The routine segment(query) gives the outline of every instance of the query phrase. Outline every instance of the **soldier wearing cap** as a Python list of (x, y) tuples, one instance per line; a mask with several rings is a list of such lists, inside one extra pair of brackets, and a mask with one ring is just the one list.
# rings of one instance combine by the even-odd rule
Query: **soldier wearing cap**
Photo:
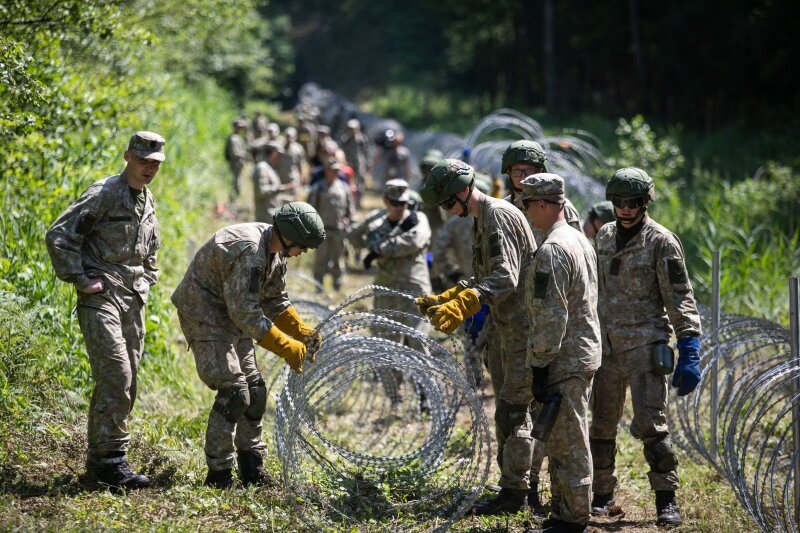
[(237, 199), (240, 193), (240, 176), (245, 165), (250, 160), (247, 148), (247, 144), (243, 135), (246, 132), (247, 122), (244, 118), (237, 118), (232, 123), (233, 132), (231, 133), (226, 141), (225, 152), (225, 158), (228, 163), (232, 176), (232, 187), (231, 200)]
[(433, 167), (420, 194), (427, 205), (438, 205), (457, 216), (473, 218), (473, 276), (442, 293), (418, 298), (416, 302), (422, 314), (428, 316), (437, 330), (452, 334), (466, 318), (478, 313), (483, 303), (489, 306), (500, 342), (499, 349), (490, 351), (487, 360), (496, 402), (495, 423), (498, 446), (498, 462), (501, 468), (500, 493), (496, 499), (476, 505), (475, 513), (485, 515), (515, 513), (525, 506), (529, 484), (529, 473), (533, 449), (531, 407), (531, 371), (526, 364), (527, 324), (524, 282), (536, 248), (530, 225), (523, 213), (508, 202), (490, 197), (475, 188), (475, 173), (471, 166), (459, 160), (445, 159)]
[(77, 291), (77, 312), (95, 384), (89, 407), (87, 470), (102, 482), (114, 487), (139, 488), (150, 486), (149, 478), (131, 471), (126, 454), (130, 439), (127, 420), (136, 399), (138, 366), (142, 355), (145, 330), (144, 311), (149, 292), (157, 279), (156, 255), (160, 245), (154, 198), (149, 188), (165, 158), (163, 137), (153, 132), (141, 131), (133, 135), (123, 156), (127, 164), (122, 173), (95, 182), (59, 216), (47, 232), (46, 244), (55, 272), (59, 278), (74, 285)]
[(344, 153), (345, 158), (349, 165), (353, 168), (355, 175), (355, 182), (358, 193), (356, 196), (357, 200), (357, 207), (360, 207), (360, 200), (365, 192), (367, 175), (370, 171), (369, 167), (370, 163), (368, 139), (361, 130), (360, 122), (354, 118), (347, 121), (347, 130), (340, 139), (340, 145)]
[[(414, 295), (430, 293), (432, 289), (425, 255), (430, 244), (431, 233), (427, 218), (424, 214), (410, 209), (411, 191), (407, 182), (401, 178), (387, 181), (383, 197), (384, 209), (372, 213), (349, 233), (348, 237), (355, 245), (370, 250), (363, 260), (364, 269), (370, 269), (373, 263), (377, 264), (376, 284)], [(374, 304), (375, 309), (393, 309), (415, 315), (417, 310), (412, 300), (378, 293), (375, 297)], [(430, 325), (424, 320), (420, 319), (401, 318), (401, 322), (426, 334)], [(399, 389), (389, 388), (394, 402), (401, 401)], [(403, 337), (395, 340), (408, 344), (409, 340)]]
[(303, 185), (307, 180), (308, 168), (308, 164), (305, 152), (302, 145), (297, 142), (297, 130), (293, 127), (288, 127), (284, 131), (285, 135), (283, 143), (285, 153), (281, 159), (279, 167), (279, 177), (283, 183), (294, 183), (295, 187), (291, 195), (294, 201), (303, 189)]
[(520, 200), (534, 226), (543, 232), (545, 239), (538, 249), (526, 279), (528, 325), (527, 363), (532, 372), (532, 395), (538, 404), (561, 403), (553, 427), (545, 442), (545, 451), (549, 459), (552, 498), (551, 515), (545, 531), (584, 531), (590, 515), (592, 468), (589, 446), (587, 414), (592, 378), (601, 361), (600, 326), (597, 311), (597, 280), (596, 257), (593, 247), (580, 231), (568, 225), (565, 218), (564, 180), (556, 174), (540, 173), (522, 179)]
[(234, 459), (238, 459), (239, 475), (244, 485), (268, 483), (269, 477), (262, 467), (267, 448), (262, 439), (262, 418), (266, 409), (267, 389), (256, 363), (253, 339), (262, 347), (285, 359), (293, 371), (300, 373), (306, 356), (312, 359), (321, 341), (319, 334), (302, 320), (291, 303), (285, 289), (287, 258), (299, 256), (310, 248), (317, 248), (326, 238), (321, 218), (309, 204), (294, 201), (275, 212), (274, 224), (254, 223), (237, 224), (217, 231), (197, 252), (171, 299), (177, 309), (182, 331), (194, 356), (199, 377), (209, 387), (217, 392), (209, 417), (206, 433), (205, 453), (208, 470), (205, 485), (223, 489), (231, 487)]
[(592, 205), (583, 224), (583, 232), (588, 238), (593, 240), (602, 226), (615, 220), (613, 205), (610, 201), (601, 201)]
[(336, 291), (340, 290), (344, 271), (344, 261), (343, 257), (345, 234), (350, 228), (351, 224), (355, 219), (355, 206), (351, 192), (347, 184), (339, 178), (342, 165), (336, 159), (332, 158), (325, 162), (323, 179), (316, 182), (312, 185), (308, 198), (308, 203), (318, 211), (323, 222), (327, 236), (324, 242), (316, 252), (313, 270), (314, 277), (322, 286), (326, 272), (331, 273), (333, 286)]
[(286, 195), (291, 193), (294, 189), (294, 183), (283, 183), (277, 171), (284, 153), (283, 145), (277, 141), (265, 141), (263, 139), (250, 144), (256, 163), (252, 173), (254, 196), (255, 220), (259, 222), (271, 223), (273, 215), (280, 207), (286, 203)]

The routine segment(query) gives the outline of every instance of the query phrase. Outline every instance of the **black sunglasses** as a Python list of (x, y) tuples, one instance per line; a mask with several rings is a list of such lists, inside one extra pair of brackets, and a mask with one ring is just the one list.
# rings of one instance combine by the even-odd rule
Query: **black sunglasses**
[(445, 211), (449, 210), (453, 208), (457, 201), (457, 196), (453, 195), (439, 204)]
[(289, 248), (295, 247), (300, 249), (301, 251), (305, 251), (309, 249), (309, 247), (305, 245), (297, 243), (291, 243), (293, 244), (289, 245)]
[(622, 209), (626, 208), (633, 209), (639, 208), (643, 206), (645, 202), (644, 196), (628, 197), (612, 196), (611, 200), (613, 205), (617, 208)]
[(407, 205), (405, 201), (399, 201), (395, 200), (387, 199), (390, 205), (397, 207), (403, 206)]
[(542, 201), (549, 204), (555, 205), (559, 205), (559, 206), (563, 205), (563, 202), (557, 201), (542, 198), (536, 199), (529, 198), (523, 199), (521, 201), (526, 210), (530, 204), (536, 201)]

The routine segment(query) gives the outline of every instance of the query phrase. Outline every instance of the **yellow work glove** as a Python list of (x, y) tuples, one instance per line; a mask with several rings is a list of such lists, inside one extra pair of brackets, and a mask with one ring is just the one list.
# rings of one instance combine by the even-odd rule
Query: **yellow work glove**
[(302, 373), (302, 364), (306, 356), (307, 350), (306, 346), (302, 343), (287, 336), (273, 324), (264, 337), (257, 344), (286, 360), (292, 370), (298, 373)]
[(439, 305), (449, 301), (464, 289), (461, 285), (457, 285), (439, 294), (436, 294), (421, 296), (415, 299), (415, 303), (418, 307), (422, 315), (426, 315), (430, 317), (429, 310), (431, 307)]
[(466, 318), (474, 314), (480, 310), (481, 305), (478, 293), (473, 289), (466, 289), (459, 292), (452, 300), (430, 308), (429, 314), (431, 322), (437, 330), (449, 334), (453, 333)]
[(278, 327), (281, 331), (306, 344), (310, 362), (314, 363), (316, 358), (316, 354), (320, 347), (322, 342), (322, 336), (303, 321), (293, 306), (290, 306), (273, 319), (274, 325)]

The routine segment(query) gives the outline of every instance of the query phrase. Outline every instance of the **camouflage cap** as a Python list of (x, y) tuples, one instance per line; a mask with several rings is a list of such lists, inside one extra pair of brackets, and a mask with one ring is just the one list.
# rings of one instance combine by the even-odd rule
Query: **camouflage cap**
[(165, 141), (163, 137), (156, 133), (148, 131), (138, 131), (131, 138), (127, 150), (142, 158), (162, 161), (166, 160), (163, 148)]
[(403, 179), (392, 179), (387, 181), (386, 180), (384, 194), (388, 200), (399, 202), (408, 202), (411, 198), (409, 189), (409, 185), (407, 181)]
[(232, 121), (232, 126), (235, 127), (242, 128), (246, 128), (247, 126), (247, 120), (243, 118), (238, 118)]
[(592, 205), (588, 213), (589, 218), (597, 218), (606, 223), (611, 222), (615, 220), (614, 209), (611, 201), (602, 201)]
[(331, 131), (330, 127), (329, 127), (325, 125), (318, 125), (316, 128), (316, 132), (319, 134), (325, 134), (330, 135)]
[(282, 154), (286, 151), (283, 146), (280, 142), (275, 140), (271, 140), (267, 141), (265, 137), (254, 140), (250, 145), (251, 150), (255, 153), (262, 152), (267, 155), (273, 152), (277, 152)]
[(538, 198), (564, 195), (564, 182), (563, 178), (555, 174), (545, 173), (539, 173), (526, 177), (521, 183), (522, 190), (521, 199), (525, 200)]

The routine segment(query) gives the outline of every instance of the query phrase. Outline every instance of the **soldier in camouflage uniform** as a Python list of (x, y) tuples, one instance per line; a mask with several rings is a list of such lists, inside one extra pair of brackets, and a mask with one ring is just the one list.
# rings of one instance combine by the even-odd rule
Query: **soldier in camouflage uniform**
[(665, 412), (667, 401), (667, 376), (672, 367), (671, 352), (666, 365), (660, 357), (674, 330), (680, 355), (673, 378), (679, 396), (689, 394), (699, 382), (699, 340), (701, 325), (686, 267), (682, 245), (675, 235), (648, 217), (647, 206), (654, 197), (653, 179), (639, 168), (622, 168), (607, 183), (606, 196), (614, 205), (616, 223), (603, 225), (596, 238), (599, 284), (599, 309), (603, 337), (603, 362), (595, 377), (591, 405), (593, 415), (590, 433), (594, 469), (592, 513), (607, 514), (612, 502), (618, 478), (614, 477), (617, 429), (625, 401), (626, 389), (630, 386), (633, 411), (631, 434), (644, 443), (644, 455), (651, 469), (648, 475), (651, 487), (655, 492), (659, 525), (680, 525), (681, 517), (675, 502), (675, 491), (679, 486), (676, 457), (672, 445)]
[(301, 372), (307, 352), (312, 361), (320, 340), (319, 334), (303, 322), (292, 305), (285, 290), (287, 258), (299, 256), (309, 248), (316, 248), (326, 238), (322, 222), (315, 210), (305, 202), (294, 202), (286, 205), (276, 212), (274, 225), (259, 223), (239, 224), (220, 229), (198, 250), (183, 279), (171, 296), (177, 309), (182, 331), (194, 355), (198, 375), (206, 385), (218, 392), (209, 416), (205, 444), (205, 452), (208, 469), (205, 485), (222, 489), (232, 487), (232, 468), (236, 450), (238, 457), (239, 475), (244, 485), (267, 483), (269, 478), (262, 466), (267, 447), (262, 440), (262, 418), (265, 412), (267, 388), (256, 363), (253, 339), (262, 347), (285, 359), (294, 372)]
[(360, 208), (360, 201), (366, 189), (366, 177), (369, 172), (370, 159), (369, 152), (369, 143), (367, 137), (362, 133), (360, 123), (357, 119), (354, 118), (347, 121), (347, 130), (340, 140), (340, 145), (348, 164), (353, 168), (355, 175), (355, 182), (358, 193), (356, 196), (357, 200), (357, 207)]
[(560, 408), (545, 446), (549, 462), (552, 496), (551, 515), (544, 525), (546, 532), (584, 532), (590, 513), (592, 465), (589, 444), (587, 415), (592, 378), (601, 361), (600, 326), (597, 311), (597, 281), (596, 256), (593, 247), (580, 232), (566, 223), (564, 209), (564, 181), (559, 175), (540, 173), (523, 179), (520, 198), (532, 223), (545, 234), (545, 241), (538, 249), (526, 281), (527, 305), (529, 321), (528, 362), (533, 374), (532, 394), (538, 403), (560, 402)]
[(287, 194), (291, 194), (295, 187), (294, 183), (283, 183), (277, 172), (284, 153), (283, 145), (276, 141), (264, 141), (263, 137), (251, 146), (256, 162), (252, 175), (254, 192), (254, 206), (255, 218), (257, 222), (271, 223), (274, 213), (283, 205), (288, 202)]
[(500, 340), (500, 349), (489, 354), (488, 366), (496, 401), (495, 421), (498, 446), (498, 462), (501, 468), (500, 493), (496, 499), (477, 505), (474, 511), (478, 514), (515, 513), (524, 507), (529, 485), (529, 473), (533, 448), (531, 414), (531, 374), (526, 362), (527, 328), (520, 325), (527, 324), (524, 282), (536, 248), (529, 223), (521, 211), (507, 202), (489, 197), (475, 188), (475, 177), (473, 168), (460, 160), (444, 159), (432, 169), (421, 192), (426, 205), (437, 205), (462, 217), (473, 216), (473, 276), (440, 294), (421, 297), (416, 302), (423, 314), (427, 315), (437, 330), (450, 334), (468, 317), (479, 311), (482, 303), (488, 304), (495, 324), (495, 330)]
[[(445, 218), (441, 210), (438, 206), (425, 206), (424, 202), (420, 209), (428, 218), (432, 234), (431, 238), (433, 243), (436, 241), (436, 237), (439, 230), (445, 223)], [(424, 154), (419, 166), (423, 182), (419, 187), (424, 186), (424, 178), (429, 174), (431, 169), (440, 161), (445, 158), (443, 154), (439, 149), (430, 149)]]
[[(511, 192), (504, 199), (516, 205), (522, 212), (526, 211), (520, 202), (521, 182), (526, 177), (538, 173), (544, 173), (548, 171), (546, 162), (548, 157), (541, 145), (535, 141), (521, 140), (509, 145), (503, 154), (501, 167), (503, 172), (509, 176), (511, 185)], [(579, 230), (581, 226), (580, 215), (569, 199), (565, 198), (564, 211), (566, 221), (571, 226)], [(534, 227), (533, 233), (538, 246), (544, 241), (544, 233), (539, 229)]]
[(601, 227), (606, 224), (615, 220), (613, 204), (609, 201), (602, 201), (592, 205), (588, 212), (583, 225), (583, 231), (587, 238), (594, 240)]
[(144, 310), (150, 289), (157, 281), (156, 254), (160, 245), (154, 199), (147, 186), (152, 183), (165, 156), (163, 151), (164, 139), (156, 133), (141, 131), (132, 136), (123, 157), (127, 164), (122, 173), (96, 182), (83, 193), (80, 198), (62, 213), (47, 232), (46, 244), (55, 272), (60, 279), (75, 285), (78, 294), (77, 312), (95, 384), (89, 406), (87, 470), (102, 482), (115, 487), (140, 488), (149, 486), (151, 480), (130, 470), (126, 454), (130, 438), (126, 422), (136, 399), (138, 366), (142, 355), (145, 331)]
[(247, 125), (247, 121), (242, 118), (237, 118), (232, 123), (233, 131), (228, 138), (226, 142), (225, 153), (225, 158), (229, 165), (232, 176), (232, 187), (231, 200), (237, 199), (240, 193), (240, 176), (245, 165), (250, 160), (245, 137)]
[(322, 285), (325, 275), (328, 271), (333, 279), (333, 286), (336, 291), (340, 290), (344, 268), (344, 260), (343, 256), (345, 235), (355, 217), (355, 205), (349, 188), (346, 183), (339, 178), (339, 172), (343, 166), (335, 159), (331, 159), (325, 162), (324, 173), (324, 179), (313, 184), (308, 198), (308, 203), (317, 210), (324, 224), (326, 233), (326, 239), (316, 252), (313, 273), (316, 280)]

